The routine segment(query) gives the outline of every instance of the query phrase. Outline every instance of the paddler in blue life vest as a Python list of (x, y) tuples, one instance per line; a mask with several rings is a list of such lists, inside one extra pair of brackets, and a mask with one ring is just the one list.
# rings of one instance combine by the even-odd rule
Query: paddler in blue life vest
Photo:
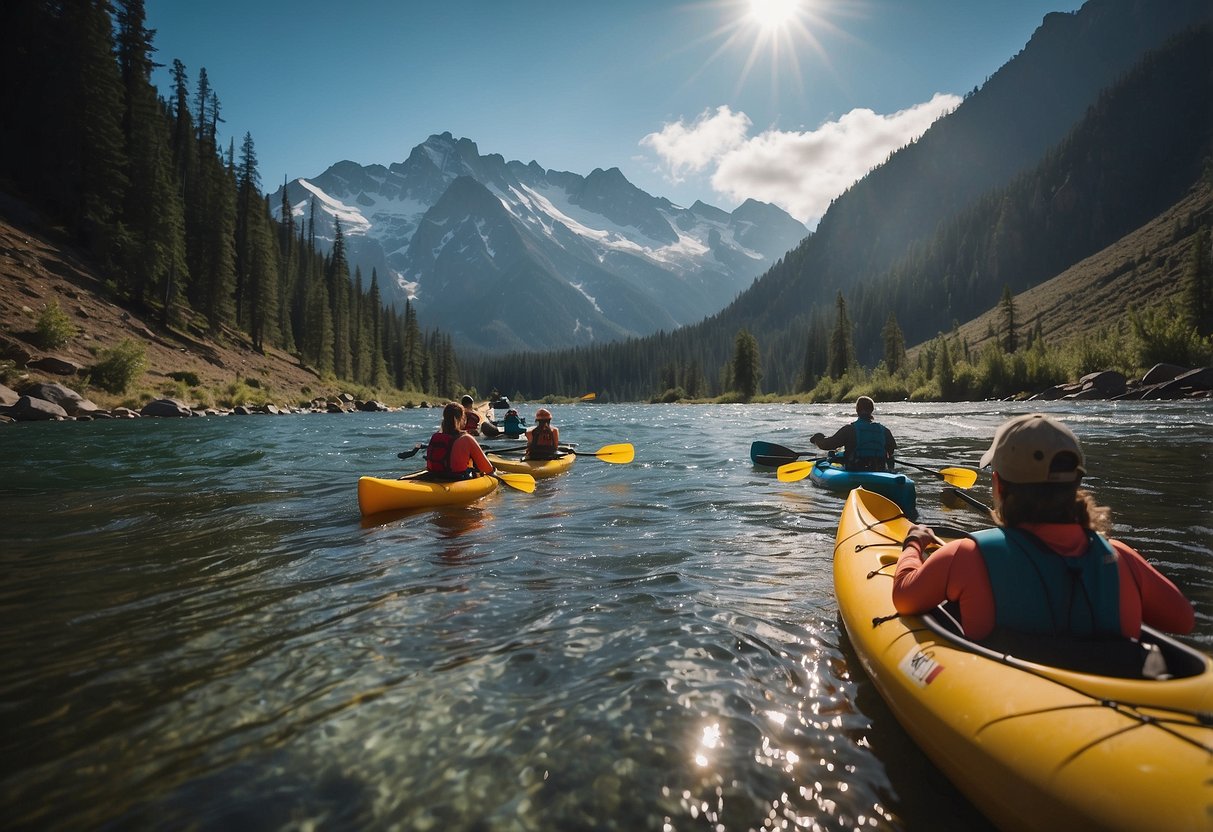
[(452, 402), (444, 406), (441, 429), (432, 435), (426, 448), (426, 471), (436, 479), (460, 479), (493, 473), (495, 469), (474, 437), (465, 431), (466, 410), (461, 404)]
[(516, 409), (510, 408), (504, 417), (502, 429), (504, 434), (509, 438), (515, 439), (523, 435), (526, 429), (526, 420), (521, 417)]
[(813, 435), (810, 440), (815, 446), (829, 452), (845, 446), (844, 465), (848, 471), (892, 471), (896, 443), (891, 431), (873, 419), (875, 403), (869, 396), (860, 396), (856, 401), (857, 418), (855, 422), (845, 425), (828, 439), (820, 432)]
[(524, 458), (531, 459), (552, 459), (559, 455), (559, 430), (551, 425), (552, 415), (547, 408), (539, 408), (535, 414), (536, 425), (527, 431), (527, 449)]
[[(892, 601), (902, 615), (924, 612), (947, 600), (957, 602), (964, 634), (974, 640), (1074, 637), (1090, 640), (1140, 637), (1142, 623), (1175, 633), (1189, 633), (1195, 625), (1194, 609), (1178, 588), (1129, 545), (1106, 536), (1112, 528), (1110, 509), (1097, 504), (1092, 494), (1080, 488), (1086, 468), (1078, 437), (1063, 423), (1044, 414), (1026, 414), (1001, 425), (979, 464), (992, 466), (995, 527), (947, 543), (924, 559), (925, 548), (939, 541), (929, 526), (915, 525), (907, 532), (893, 582)], [(1141, 673), (1153, 675), (1145, 664)]]

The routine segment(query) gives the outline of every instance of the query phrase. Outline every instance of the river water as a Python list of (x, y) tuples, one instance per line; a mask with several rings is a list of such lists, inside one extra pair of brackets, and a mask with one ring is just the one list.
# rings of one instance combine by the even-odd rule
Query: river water
[[(833, 537), (841, 500), (803, 482), (785, 483), (747, 458), (753, 438), (808, 451), (807, 436), (851, 420), (847, 405), (574, 405), (553, 407), (562, 437), (587, 452), (618, 441), (636, 445), (636, 460), (624, 466), (587, 458), (529, 495), (504, 487), (473, 506), (362, 521), (355, 498), (358, 474), (394, 476), (416, 466), (394, 458), (435, 429), (439, 412), (25, 424), (0, 429), (4, 530), (0, 618), (0, 811), (8, 828), (50, 830), (91, 828), (520, 830), (983, 829), (986, 822), (908, 740), (863, 674), (840, 627), (830, 578)], [(1213, 653), (1213, 432), (1209, 403), (1044, 405), (1076, 429), (1088, 453), (1089, 487), (1116, 512), (1116, 535), (1138, 546), (1195, 601), (1199, 623), (1186, 642)], [(880, 404), (877, 417), (895, 432), (907, 460), (974, 467), (998, 424), (1028, 406), (1003, 403), (948, 405)], [(941, 481), (915, 472), (923, 520), (977, 528), (982, 516), (943, 505)], [(971, 493), (989, 502), (986, 472)]]

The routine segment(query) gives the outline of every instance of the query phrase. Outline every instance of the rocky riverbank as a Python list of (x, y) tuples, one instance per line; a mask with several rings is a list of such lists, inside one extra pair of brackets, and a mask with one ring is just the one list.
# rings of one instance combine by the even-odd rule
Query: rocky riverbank
[(1213, 397), (1213, 367), (1192, 369), (1170, 364), (1157, 364), (1138, 380), (1129, 380), (1121, 372), (1107, 371), (1088, 374), (1075, 383), (1055, 386), (1030, 397), (1029, 400), (1165, 400)]
[[(0, 422), (65, 420), (128, 419), (147, 417), (188, 417), (265, 414), (379, 412), (397, 410), (379, 401), (361, 401), (346, 393), (327, 398), (319, 398), (294, 406), (268, 403), (261, 405), (242, 405), (231, 408), (202, 408), (174, 398), (161, 398), (150, 401), (138, 410), (122, 407), (106, 410), (74, 390), (60, 383), (41, 382), (29, 385), (19, 392), (0, 384)], [(431, 405), (424, 401), (419, 406), (427, 409)]]

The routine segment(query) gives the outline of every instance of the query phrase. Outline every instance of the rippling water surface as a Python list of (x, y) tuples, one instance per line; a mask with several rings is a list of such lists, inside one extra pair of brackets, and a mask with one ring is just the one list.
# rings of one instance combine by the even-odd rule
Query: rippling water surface
[[(0, 593), (1, 810), (8, 828), (389, 829), (982, 829), (985, 822), (908, 740), (861, 671), (839, 626), (831, 576), (833, 536), (841, 501), (804, 482), (782, 483), (747, 458), (753, 438), (808, 450), (807, 436), (852, 419), (849, 406), (713, 406), (578, 405), (553, 408), (563, 438), (587, 452), (617, 441), (636, 445), (636, 462), (614, 466), (589, 457), (529, 495), (503, 488), (472, 506), (361, 521), (354, 496), (357, 475), (405, 473), (394, 453), (429, 437), (438, 411), (17, 425), (0, 430), (5, 528)], [(1117, 533), (1156, 561), (1196, 603), (1199, 629), (1185, 640), (1213, 652), (1213, 490), (1208, 477), (1213, 451), (1209, 404), (1086, 404), (1047, 407), (1074, 426), (1088, 451), (1089, 485), (1116, 511)], [(896, 433), (907, 460), (973, 467), (999, 423), (1025, 406), (882, 404), (876, 415)], [(980, 515), (943, 505), (940, 481), (915, 472), (923, 520), (978, 528)], [(972, 494), (989, 502), (989, 479), (984, 472)]]

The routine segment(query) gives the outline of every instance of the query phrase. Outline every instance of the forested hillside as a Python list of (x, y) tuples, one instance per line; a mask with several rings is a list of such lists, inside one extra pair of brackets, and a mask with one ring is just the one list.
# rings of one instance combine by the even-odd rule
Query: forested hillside
[(220, 96), (201, 67), (192, 82), (180, 61), (172, 61), (173, 88), (166, 101), (150, 82), (155, 57), (154, 32), (146, 29), (143, 0), (59, 3), (26, 0), (4, 4), (0, 25), (0, 113), (0, 186), (49, 216), (97, 266), (112, 297), (166, 330), (213, 338), (230, 329), (247, 334), (255, 350), (275, 347), (294, 354), (320, 375), (380, 389), (394, 388), (454, 395), (457, 385), (455, 355), (449, 336), (423, 331), (412, 308), (395, 311), (382, 307), (377, 274), (351, 274), (339, 228), (330, 230), (338, 239), (327, 256), (317, 248), (315, 223), (273, 222), (262, 188), (252, 135), (223, 140)]
[[(873, 366), (885, 356), (889, 339), (916, 345), (996, 306), (1006, 291), (1013, 295), (1042, 282), (1115, 241), (1182, 199), (1207, 171), (1213, 148), (1213, 32), (1208, 23), (1185, 31), (1145, 57), (1090, 102), (1067, 136), (1010, 181), (964, 203), (952, 203), (939, 195), (960, 169), (969, 171), (959, 144), (934, 142), (933, 135), (953, 135), (953, 123), (971, 121), (974, 107), (990, 107), (985, 87), (936, 124), (917, 144), (904, 150), (834, 203), (815, 234), (786, 256), (730, 307), (699, 325), (625, 344), (538, 358), (522, 355), (468, 365), (467, 371), (512, 391), (610, 389), (623, 398), (651, 396), (669, 388), (671, 379), (689, 395), (717, 395), (728, 390), (735, 334), (746, 329), (758, 338), (764, 391), (786, 392), (811, 389), (823, 375), (837, 377), (851, 361)], [(1003, 98), (1023, 99), (1030, 90), (1047, 97), (1056, 62), (1032, 65), (1040, 37), (1061, 37), (1046, 24), (1029, 47), (989, 82)], [(877, 221), (896, 205), (907, 216), (921, 199), (925, 216), (935, 216), (928, 233), (900, 246), (901, 256), (888, 258), (890, 227)], [(1083, 8), (1125, 11), (1120, 27), (1132, 27), (1140, 4), (1113, 1)], [(841, 217), (866, 217), (868, 242), (857, 237), (859, 226), (840, 232)], [(1003, 73), (1028, 79), (1029, 87), (1010, 96)], [(841, 313), (854, 354), (834, 343)], [(1114, 305), (1106, 311), (1111, 322), (1129, 311)], [(985, 157), (989, 150), (972, 147), (966, 155)], [(1084, 51), (1102, 55), (1108, 51), (1092, 44)], [(1051, 56), (1064, 51), (1064, 42), (1052, 44)], [(1084, 64), (1084, 78), (1099, 74)], [(1109, 37), (1106, 48), (1124, 39)], [(1005, 113), (988, 121), (1004, 123)], [(1195, 226), (1175, 233), (1194, 234)], [(939, 213), (951, 203), (950, 216)], [(1172, 284), (1176, 298), (1184, 290)]]

